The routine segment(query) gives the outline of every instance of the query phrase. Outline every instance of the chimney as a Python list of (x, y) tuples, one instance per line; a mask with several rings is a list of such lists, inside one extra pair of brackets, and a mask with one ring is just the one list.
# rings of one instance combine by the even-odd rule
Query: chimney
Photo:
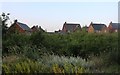
[(14, 23), (18, 22), (17, 21), (17, 20), (18, 19), (14, 20)]
[(93, 24), (93, 22), (90, 23)]
[(38, 25), (36, 25), (36, 28), (38, 28)]
[(109, 23), (112, 24), (112, 21)]
[(65, 26), (67, 22), (65, 22), (64, 24)]
[(67, 23), (66, 21), (65, 24)]

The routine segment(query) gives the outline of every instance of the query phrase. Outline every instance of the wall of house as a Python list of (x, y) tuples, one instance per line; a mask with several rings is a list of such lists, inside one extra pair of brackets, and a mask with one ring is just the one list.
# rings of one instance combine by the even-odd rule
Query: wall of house
[(9, 29), (8, 31), (12, 32), (16, 32), (25, 33), (25, 32), (21, 27), (20, 28), (18, 24), (13, 24)]
[(10, 32), (11, 33), (15, 33), (16, 32), (16, 28), (14, 23), (13, 25), (10, 26), (8, 30), (8, 34)]
[(32, 32), (37, 32), (38, 31), (37, 28), (32, 28)]
[(109, 32), (112, 32), (112, 26), (110, 24), (108, 27)]
[(88, 29), (88, 33), (94, 33), (94, 29), (91, 24)]
[(110, 30), (106, 27), (104, 27), (101, 32), (104, 33), (108, 33), (109, 31)]
[(82, 30), (81, 27), (82, 26), (77, 26), (79, 27), (75, 27), (73, 30), (73, 32), (78, 32)]
[(117, 30), (115, 29), (113, 29), (111, 25), (108, 26), (109, 32), (117, 32)]
[(67, 32), (65, 25), (63, 25), (63, 29), (62, 30), (63, 32)]
[(15, 24), (17, 25), (15, 25), (17, 30), (21, 33), (25, 33), (25, 31), (20, 27), (18, 26), (20, 25)]

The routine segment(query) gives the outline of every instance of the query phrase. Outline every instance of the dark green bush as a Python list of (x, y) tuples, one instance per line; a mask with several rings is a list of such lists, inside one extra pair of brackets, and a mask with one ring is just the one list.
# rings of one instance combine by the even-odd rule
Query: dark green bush
[[(96, 72), (96, 69), (98, 70), (97, 72), (119, 72), (115, 70), (120, 69), (116, 67), (118, 66), (119, 68), (120, 62), (118, 59), (120, 59), (120, 53), (118, 44), (119, 44), (118, 38), (118, 34), (116, 33), (101, 34), (93, 33), (92, 34), (88, 33), (77, 32), (66, 34), (53, 34), (45, 33), (37, 32), (39, 33), (34, 33), (30, 35), (18, 34), (7, 34), (3, 36), (3, 43), (2, 41), (3, 47), (3, 56), (8, 55), (21, 55), (33, 61), (36, 61), (41, 58), (41, 54), (42, 55), (45, 53), (51, 54), (55, 54), (61, 56), (61, 55), (70, 56), (79, 56), (83, 58), (85, 58), (89, 61), (90, 60), (94, 62), (96, 64), (92, 66), (91, 72)], [(93, 58), (89, 56), (93, 55)], [(18, 64), (21, 65), (21, 63)], [(114, 69), (114, 70), (112, 69), (113, 67)], [(107, 69), (109, 70), (104, 70)], [(24, 63), (23, 61), (22, 63)], [(8, 64), (7, 66), (9, 66)], [(11, 69), (10, 71), (12, 71)]]
[[(102, 33), (91, 33), (79, 32), (75, 32), (67, 34), (58, 34), (56, 33), (52, 34), (46, 33), (39, 32), (29, 35), (18, 34), (14, 34), (3, 36), (6, 38), (3, 38), (3, 56), (5, 52), (6, 53), (24, 53), (24, 48), (27, 47), (26, 50), (31, 50), (28, 52), (32, 52), (34, 51), (36, 52), (40, 49), (41, 52), (55, 53), (56, 54), (61, 55), (72, 56), (70, 55), (78, 56), (78, 55), (84, 58), (88, 58), (88, 56), (92, 54), (97, 55), (98, 55), (102, 52), (108, 52), (113, 51), (118, 49), (118, 34), (116, 33), (110, 33), (106, 34)], [(32, 49), (36, 49), (34, 50), (32, 51)]]

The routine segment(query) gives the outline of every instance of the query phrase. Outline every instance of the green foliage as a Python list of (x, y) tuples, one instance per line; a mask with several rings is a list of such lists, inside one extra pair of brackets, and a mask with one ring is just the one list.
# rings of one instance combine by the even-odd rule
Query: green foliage
[[(88, 65), (89, 63), (83, 59), (79, 57), (75, 58), (77, 57), (73, 57), (67, 58), (69, 57), (61, 56), (62, 57), (55, 55), (44, 55), (41, 59), (40, 57), (38, 61), (36, 61), (28, 59), (27, 58), (23, 56), (15, 58), (17, 57), (15, 56), (13, 56), (6, 58), (3, 59), (3, 63), (4, 62), (2, 66), (3, 73), (85, 73), (85, 68), (84, 68), (85, 66), (83, 65)], [(7, 58), (12, 59), (11, 61), (9, 62), (5, 60), (9, 59)], [(12, 58), (13, 58), (15, 59), (13, 60)]]
[[(120, 63), (118, 62), (119, 60), (118, 54), (120, 53), (118, 53), (114, 51), (115, 52), (108, 52), (100, 53), (100, 55), (98, 56), (91, 55), (91, 56), (89, 60), (93, 61), (90, 63), (94, 64), (92, 65), (92, 69), (90, 69), (94, 71), (92, 72), (97, 72), (108, 73), (119, 73), (120, 71)], [(98, 71), (96, 71), (96, 70), (97, 70)]]
[(44, 37), (41, 32), (36, 32), (38, 33), (34, 33), (30, 36), (30, 40), (32, 44), (33, 45), (37, 45), (35, 46), (39, 47), (43, 46), (43, 42), (42, 42), (44, 39)]
[[(2, 45), (3, 43), (3, 58), (4, 56), (13, 55), (21, 55), (19, 56), (27, 59), (23, 60), (19, 59), (19, 61), (11, 64), (5, 63), (3, 63), (3, 71), (7, 73), (11, 72), (15, 73), (16, 72), (21, 73), (38, 72), (63, 73), (83, 73), (87, 72), (89, 73), (102, 72), (106, 72), (110, 73), (111, 72), (115, 72), (117, 73), (119, 68), (120, 62), (118, 59), (120, 59), (120, 57), (119, 52), (120, 54), (118, 43), (119, 43), (118, 39), (118, 34), (116, 33), (106, 33), (108, 34), (102, 33), (98, 33), (100, 34), (95, 33), (77, 32), (70, 33), (66, 34), (53, 34), (37, 32), (30, 35), (20, 34), (14, 33), (16, 34), (7, 34), (2, 38), (3, 40)], [(45, 54), (43, 53), (50, 54), (48, 55), (42, 56)], [(36, 67), (35, 69), (36, 65), (38, 65), (37, 68)], [(56, 55), (51, 55), (51, 54), (55, 54)]]
[(12, 34), (4, 36), (4, 38), (2, 38), (3, 42), (2, 41), (3, 47), (2, 45), (3, 51), (3, 55), (7, 53), (7, 54), (12, 53), (17, 54), (23, 52), (21, 49), (22, 49), (22, 46), (25, 46), (30, 44), (29, 37), (29, 36), (22, 34)]
[[(105, 34), (103, 33), (99, 34), (91, 33), (91, 34), (84, 32), (77, 32), (66, 34), (51, 34), (38, 32), (36, 33), (31, 34), (33, 35), (16, 34), (11, 34), (4, 36), (3, 41), (3, 55), (7, 53), (17, 54), (24, 53), (29, 55), (29, 53), (35, 55), (37, 55), (39, 57), (40, 54), (38, 53), (52, 53), (60, 55), (72, 56), (70, 55), (76, 56), (80, 56), (87, 59), (91, 54), (98, 55), (102, 52), (107, 52), (114, 51), (118, 50), (118, 37), (117, 33)], [(35, 53), (37, 54), (34, 54)]]
[(6, 53), (12, 52), (15, 53), (17, 52), (20, 53), (19, 51), (24, 52), (24, 49), (21, 48), (26, 48), (23, 46), (27, 46), (29, 48), (33, 49), (33, 47), (37, 47), (35, 48), (36, 50), (40, 49), (44, 52), (42, 49), (43, 49), (49, 53), (54, 53), (59, 55), (63, 55), (72, 56), (70, 55), (78, 56), (78, 55), (84, 58), (89, 58), (87, 57), (91, 54), (99, 55), (101, 53), (99, 52), (104, 52), (104, 51), (106, 52), (113, 51), (118, 49), (118, 37), (117, 33), (105, 34), (104, 33), (98, 34), (96, 32), (96, 34), (91, 33), (91, 34), (84, 32), (77, 32), (66, 34), (51, 34), (39, 32), (35, 33), (34, 33), (30, 35), (18, 34), (11, 34), (4, 36), (3, 41), (3, 54)]
[(70, 57), (54, 55), (55, 54), (51, 55), (47, 54), (40, 56), (42, 57), (37, 59), (39, 60), (32, 60), (28, 58), (27, 57), (22, 55), (12, 56), (11, 57), (9, 56), (3, 59), (2, 72), (5, 73), (72, 73), (76, 74), (83, 73), (119, 73), (120, 66), (119, 64), (111, 63), (113, 64), (109, 63), (114, 61), (113, 60), (109, 60), (108, 54), (104, 53), (105, 54), (100, 54), (100, 56), (95, 56), (93, 55), (90, 60), (85, 61), (87, 60), (83, 59), (80, 57), (79, 56), (75, 57), (70, 56)]
[(31, 59), (27, 59), (24, 61), (21, 60), (21, 61), (8, 64), (4, 64), (2, 65), (3, 69), (2, 73), (3, 71), (3, 75), (5, 73), (43, 73), (50, 72), (46, 70), (48, 69), (46, 69), (47, 67), (43, 64), (35, 61), (29, 60)]

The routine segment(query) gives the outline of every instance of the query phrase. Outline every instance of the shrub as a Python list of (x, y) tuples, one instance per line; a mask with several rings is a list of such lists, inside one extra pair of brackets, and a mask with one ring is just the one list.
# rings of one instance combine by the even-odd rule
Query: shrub
[[(120, 61), (118, 60), (120, 58), (118, 57), (118, 53), (115, 51), (114, 52), (104, 52), (104, 53), (100, 53), (100, 55), (98, 56), (93, 55), (90, 57), (90, 59), (88, 59), (92, 61), (92, 64), (93, 64), (92, 67), (91, 71), (95, 72), (96, 71), (96, 72), (102, 72), (102, 73), (119, 73), (120, 72), (120, 65), (118, 61)], [(97, 70), (97, 71), (96, 70)]]
[[(48, 55), (46, 56), (41, 57), (43, 58), (39, 58), (39, 60), (35, 61), (37, 60), (32, 60), (27, 58), (23, 56), (22, 55), (19, 59), (13, 60), (11, 61), (13, 62), (7, 62), (6, 60), (6, 63), (4, 58), (4, 62), (2, 66), (3, 70), (2, 68), (3, 73), (85, 73), (85, 69), (88, 68), (89, 68), (90, 65), (90, 64), (83, 59), (79, 57), (75, 58), (77, 57), (69, 57), (71, 58), (63, 56), (52, 55)], [(89, 66), (87, 66), (88, 64)]]

